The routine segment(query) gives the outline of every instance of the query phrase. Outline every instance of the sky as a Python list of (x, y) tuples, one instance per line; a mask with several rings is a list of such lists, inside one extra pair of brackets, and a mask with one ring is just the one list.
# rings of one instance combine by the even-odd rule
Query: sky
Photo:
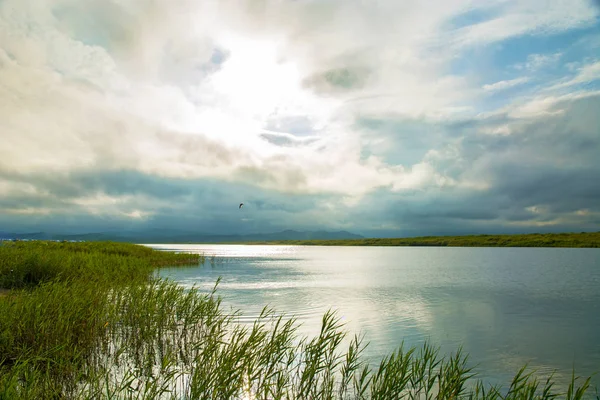
[(173, 230), (219, 234), (271, 232), (281, 230), (345, 230), (375, 237), (444, 234), (600, 231), (600, 2), (592, 0), (433, 0), (427, 1), (355, 0), (0, 0), (0, 232), (89, 232), (139, 230)]

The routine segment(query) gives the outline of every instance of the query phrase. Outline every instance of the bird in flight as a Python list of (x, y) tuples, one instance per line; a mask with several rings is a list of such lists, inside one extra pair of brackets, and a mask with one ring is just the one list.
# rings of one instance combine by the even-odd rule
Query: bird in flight
[(244, 204), (245, 203), (240, 203), (239, 208), (240, 210)]

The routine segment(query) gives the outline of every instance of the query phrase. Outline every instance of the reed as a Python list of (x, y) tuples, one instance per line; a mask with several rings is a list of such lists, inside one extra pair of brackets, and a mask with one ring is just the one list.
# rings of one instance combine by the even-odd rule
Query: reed
[(195, 288), (185, 290), (172, 281), (157, 278), (152, 272), (158, 266), (196, 264), (206, 262), (202, 257), (158, 252), (132, 245), (94, 244), (38, 244), (0, 246), (1, 286), (12, 290), (0, 300), (0, 399), (87, 399), (108, 398), (131, 399), (414, 399), (580, 399), (591, 396), (590, 379), (573, 378), (570, 386), (560, 392), (549, 378), (542, 386), (531, 372), (521, 369), (507, 388), (491, 386), (479, 381), (460, 348), (455, 354), (440, 355), (439, 349), (429, 344), (414, 349), (401, 346), (374, 366), (362, 356), (366, 345), (362, 336), (349, 337), (335, 312), (327, 312), (323, 317), (320, 332), (312, 338), (299, 335), (297, 321), (266, 307), (251, 326), (237, 324), (238, 312), (225, 310), (218, 295), (218, 280), (212, 291), (203, 292)]

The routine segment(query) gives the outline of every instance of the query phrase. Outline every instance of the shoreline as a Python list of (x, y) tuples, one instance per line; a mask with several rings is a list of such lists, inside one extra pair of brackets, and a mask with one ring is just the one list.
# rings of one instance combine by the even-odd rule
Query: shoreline
[[(432, 247), (536, 247), (545, 248), (600, 248), (600, 231), (596, 232), (577, 232), (516, 234), (480, 234), (445, 236), (386, 237), (372, 238), (328, 239), (314, 239), (308, 235), (304, 238), (272, 240), (241, 238), (233, 240), (225, 240), (217, 235), (209, 239), (199, 232), (197, 240), (192, 236), (186, 239), (178, 238), (143, 237), (110, 239), (106, 238), (81, 241), (72, 240), (68, 242), (99, 243), (123, 243), (147, 245), (184, 245), (188, 244), (201, 245), (297, 245), (314, 246), (395, 246)], [(0, 244), (15, 242), (65, 242), (61, 240), (16, 239), (0, 239)]]
[(429, 236), (394, 238), (331, 239), (274, 240), (267, 241), (207, 242), (171, 242), (165, 241), (161, 243), (144, 243), (144, 245), (161, 244), (165, 245), (188, 244), (217, 245), (292, 245), (315, 246), (350, 246), (355, 247), (359, 246), (402, 247), (498, 247), (529, 248), (533, 247), (544, 248), (600, 248), (600, 232), (592, 232), (588, 233), (511, 234), (501, 235), (489, 235), (485, 234), (477, 235), (451, 236)]

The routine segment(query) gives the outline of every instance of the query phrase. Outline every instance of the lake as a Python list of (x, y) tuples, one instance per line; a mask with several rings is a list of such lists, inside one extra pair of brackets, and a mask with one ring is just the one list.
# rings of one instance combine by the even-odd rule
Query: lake
[(216, 258), (213, 266), (209, 261), (202, 267), (164, 269), (159, 273), (187, 287), (196, 286), (208, 291), (212, 289), (218, 277), (223, 277), (218, 290), (225, 304), (243, 311), (242, 323), (250, 323), (266, 304), (286, 314), (296, 316), (303, 325), (300, 332), (313, 335), (319, 331), (322, 314), (329, 309), (336, 309), (350, 333), (364, 333), (369, 344), (366, 354), (374, 362), (403, 343), (407, 346), (417, 346), (428, 340), (446, 354), (462, 346), (479, 375), (487, 382), (506, 385), (520, 367), (527, 364), (543, 377), (554, 371), (557, 382), (567, 382), (574, 365), (576, 374), (588, 376), (600, 370), (600, 249), (518, 248), (264, 246), (228, 245), (149, 245), (157, 249), (203, 253)]

